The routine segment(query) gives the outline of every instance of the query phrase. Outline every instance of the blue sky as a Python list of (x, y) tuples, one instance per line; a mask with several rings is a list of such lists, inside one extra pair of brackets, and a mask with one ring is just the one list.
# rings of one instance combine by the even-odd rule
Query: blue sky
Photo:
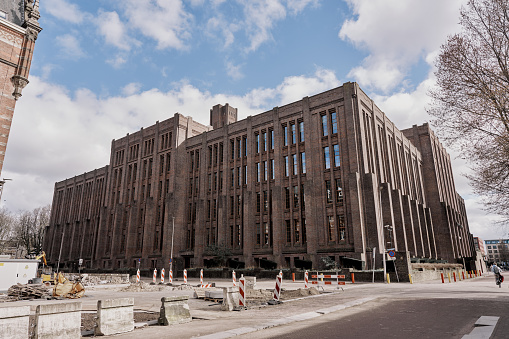
[[(348, 81), (356, 81), (400, 129), (430, 121), (424, 109), (429, 102), (426, 93), (434, 82), (434, 60), (447, 36), (458, 31), (459, 8), (466, 0), (130, 0), (41, 0), (41, 32), (37, 41), (28, 85), (17, 105), (4, 166), (4, 177), (14, 179), (5, 186), (2, 204), (11, 210), (28, 209), (51, 203), (54, 183), (108, 164), (111, 140), (170, 117), (177, 111), (208, 125), (208, 111), (214, 104), (227, 102), (239, 109), (239, 119), (330, 89)], [(472, 233), (486, 239), (507, 235), (505, 230), (485, 227), (495, 216), (485, 216), (479, 197), (473, 195), (467, 181), (461, 174), (469, 171), (463, 160), (455, 159), (453, 164), (457, 189), (465, 199)]]

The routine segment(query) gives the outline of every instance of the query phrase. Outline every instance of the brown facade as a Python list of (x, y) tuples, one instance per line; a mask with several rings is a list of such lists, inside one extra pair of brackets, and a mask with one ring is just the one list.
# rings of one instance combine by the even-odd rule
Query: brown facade
[[(39, 5), (38, 1), (7, 0), (0, 0), (0, 119), (0, 174), (2, 169), (12, 120), (16, 101), (21, 95), (22, 90), (28, 83), (28, 78), (34, 47), (38, 34), (41, 30), (38, 23), (39, 13), (38, 9)], [(0, 190), (3, 183), (0, 182)]]
[(109, 166), (55, 184), (52, 218), (45, 239), (45, 249), (51, 262), (71, 266), (80, 258), (84, 258), (87, 267), (120, 269), (134, 267), (139, 259), (143, 268), (161, 267), (168, 263), (173, 238), (175, 258), (180, 258), (186, 267), (198, 267), (210, 264), (213, 259), (213, 246), (230, 250), (230, 258), (244, 263), (248, 267), (262, 266), (273, 261), (279, 267), (297, 267), (310, 262), (316, 267), (323, 257), (329, 257), (348, 267), (370, 268), (373, 249), (380, 264), (384, 248), (407, 252), (411, 258), (431, 261), (441, 259), (455, 262), (464, 257), (471, 257), (468, 226), (463, 201), (455, 192), (449, 156), (426, 124), (401, 132), (353, 82), (237, 122), (237, 110), (228, 105), (211, 108), (211, 127), (202, 125), (181, 114), (113, 142)]

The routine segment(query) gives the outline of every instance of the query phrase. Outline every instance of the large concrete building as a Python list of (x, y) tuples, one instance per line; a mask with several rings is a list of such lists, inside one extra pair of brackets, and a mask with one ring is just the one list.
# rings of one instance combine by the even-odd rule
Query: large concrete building
[[(39, 0), (0, 0), (0, 175), (2, 170), (4, 158), (16, 101), (22, 94), (22, 90), (28, 83), (28, 78), (35, 42), (41, 29), (38, 22), (39, 16)], [(2, 189), (3, 183), (3, 179), (0, 183), (0, 190)]]
[(73, 266), (82, 257), (86, 267), (105, 269), (135, 268), (139, 259), (143, 268), (161, 267), (168, 263), (173, 239), (175, 256), (186, 267), (204, 267), (214, 260), (215, 248), (226, 249), (230, 259), (252, 268), (274, 263), (279, 267), (318, 266), (322, 257), (329, 257), (345, 267), (370, 268), (373, 250), (379, 267), (385, 249), (393, 248), (416, 260), (429, 261), (444, 260), (463, 263), (475, 255), (463, 200), (455, 190), (450, 157), (427, 123), (400, 131), (355, 83), (346, 83), (340, 87), (237, 121), (237, 110), (227, 104), (214, 106), (210, 111), (210, 126), (206, 126), (180, 114), (112, 142), (110, 163), (105, 167), (56, 183), (50, 224), (46, 232), (44, 246), (50, 262)]

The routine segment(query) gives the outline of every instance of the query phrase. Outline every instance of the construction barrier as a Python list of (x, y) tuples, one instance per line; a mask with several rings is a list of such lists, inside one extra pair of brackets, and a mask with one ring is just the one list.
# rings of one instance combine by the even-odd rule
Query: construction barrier
[(282, 273), (280, 273), (276, 278), (276, 284), (273, 295), (273, 299), (277, 301), (281, 300), (280, 299), (280, 295), (282, 282)]
[(153, 282), (155, 285), (157, 278), (157, 269), (154, 269), (153, 276)]
[(354, 273), (352, 271), (351, 276), (351, 280), (352, 284), (355, 283)]
[(450, 272), (447, 273), (448, 277), (449, 283), (451, 283), (451, 279)]
[(462, 273), (463, 280), (465, 280), (465, 275), (463, 270)]
[(161, 283), (164, 284), (165, 280), (165, 270), (166, 269), (162, 268), (161, 273)]
[(292, 281), (295, 282), (295, 273), (292, 273)]
[(245, 279), (242, 274), (241, 277), (239, 280), (239, 306), (244, 307), (246, 307), (245, 296)]
[(137, 270), (136, 283), (138, 283), (140, 282), (140, 270), (139, 269)]
[(203, 284), (199, 287), (204, 288), (208, 288), (212, 287), (212, 284)]
[(232, 278), (234, 288), (236, 285), (237, 287), (236, 279), (236, 275), (234, 269), (232, 272)]
[[(47, 338), (81, 338), (81, 332), (80, 328), (81, 324), (81, 320), (82, 302), (64, 302), (66, 303), (50, 304), (42, 304), (36, 306), (35, 317), (33, 327), (33, 334), (30, 338), (38, 339)], [(3, 337), (4, 332), (0, 333), (0, 337)]]
[(445, 283), (444, 279), (444, 275), (445, 274), (441, 273), (441, 277), (442, 283)]
[(386, 275), (387, 279), (387, 283), (390, 284), (390, 276), (388, 272)]
[(158, 319), (158, 323), (164, 326), (185, 323), (192, 321), (188, 303), (188, 296), (174, 296), (172, 297), (165, 297), (161, 298), (162, 304), (160, 310), (160, 315)]
[[(314, 278), (318, 279), (316, 281), (312, 281), (312, 284), (325, 285), (346, 285), (345, 281), (339, 281), (339, 279), (345, 279), (345, 275), (328, 275), (318, 274), (316, 275), (312, 275), (313, 280)], [(325, 281), (322, 279), (336, 279), (336, 281), (335, 282), (331, 281)], [(319, 279), (321, 280), (319, 282), (318, 278)]]
[(0, 338), (29, 338), (29, 326), (30, 306), (17, 306), (15, 307), (12, 306), (8, 307), (0, 307), (0, 327), (2, 331), (0, 334)]
[(203, 269), (201, 269), (200, 272), (200, 285), (203, 285)]
[(184, 284), (187, 284), (187, 271), (188, 270), (184, 269)]
[[(96, 326), (94, 329), (94, 335), (98, 336), (109, 335), (133, 331), (134, 329), (134, 298), (118, 298), (120, 299), (99, 300), (97, 303), (97, 313)], [(60, 316), (61, 318), (66, 319), (65, 317)]]
[(412, 276), (413, 275), (409, 274), (409, 278), (410, 284), (413, 284), (413, 281)]
[(453, 274), (454, 282), (456, 282), (456, 274), (454, 271)]
[(309, 275), (308, 271), (305, 271), (305, 288), (307, 289), (309, 287), (308, 276)]
[(171, 269), (169, 272), (169, 283), (172, 283), (173, 281), (173, 273)]

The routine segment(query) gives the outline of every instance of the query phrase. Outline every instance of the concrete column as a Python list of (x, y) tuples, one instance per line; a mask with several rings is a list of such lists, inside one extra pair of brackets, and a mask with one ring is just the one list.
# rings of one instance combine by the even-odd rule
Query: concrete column
[(34, 334), (34, 339), (59, 338), (81, 338), (81, 320), (82, 302), (68, 302), (66, 303), (52, 304), (38, 305), (36, 308)]

